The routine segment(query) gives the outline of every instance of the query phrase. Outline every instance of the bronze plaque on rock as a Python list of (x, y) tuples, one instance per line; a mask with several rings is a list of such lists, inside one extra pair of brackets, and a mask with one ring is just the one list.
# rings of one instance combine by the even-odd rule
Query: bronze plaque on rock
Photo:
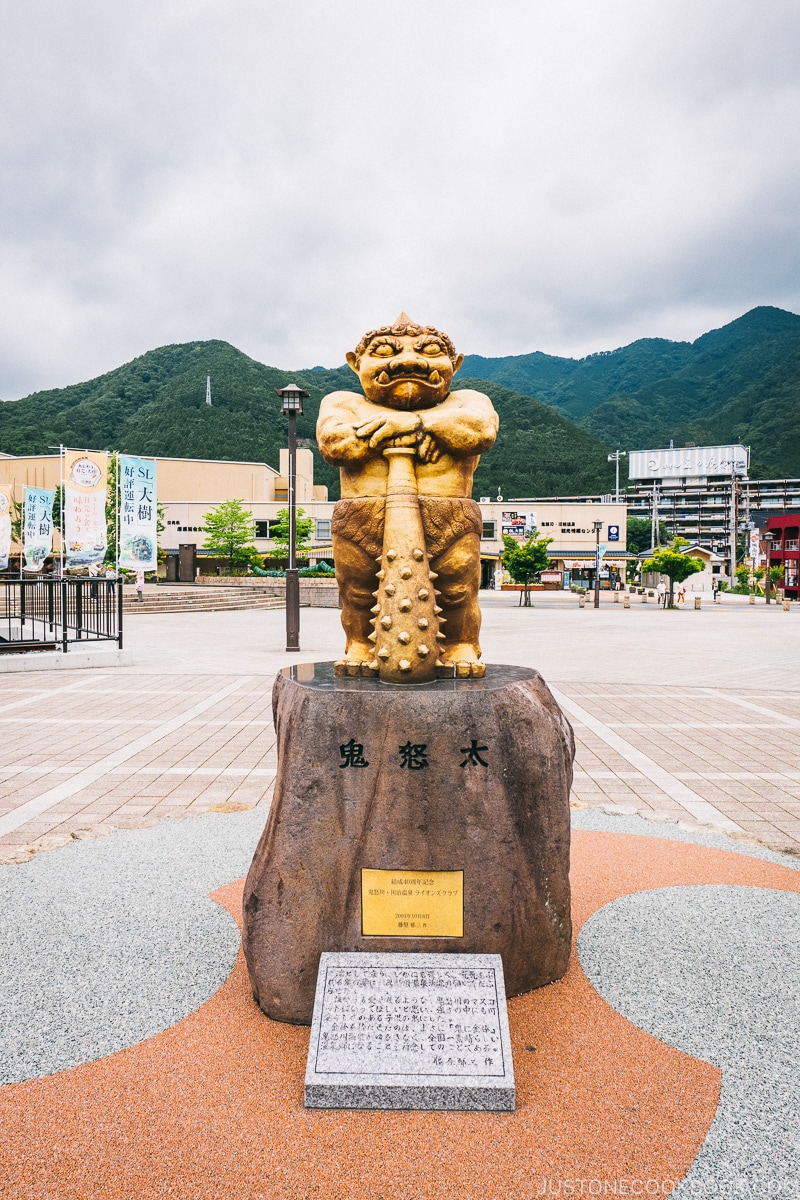
[(388, 937), (464, 937), (463, 918), (464, 903), (463, 870), (446, 871), (385, 870), (362, 868), (362, 935)]

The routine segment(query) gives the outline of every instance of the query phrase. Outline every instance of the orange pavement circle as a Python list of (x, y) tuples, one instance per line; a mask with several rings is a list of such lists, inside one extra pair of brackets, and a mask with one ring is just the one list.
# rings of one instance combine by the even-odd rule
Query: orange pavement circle
[[(127, 1050), (49, 1077), (0, 1089), (0, 1195), (15, 1200), (141, 1200), (169, 1196), (185, 1200), (361, 1200), (528, 1200), (539, 1195), (622, 1194), (665, 1195), (685, 1175), (714, 1118), (722, 1080), (719, 1070), (666, 1045), (624, 1020), (593, 991), (574, 954), (561, 982), (509, 1002), (517, 1088), (515, 1114), (324, 1111), (303, 1109), (303, 1084), (309, 1029), (271, 1022), (254, 1006), (241, 954), (227, 983), (194, 1013), (166, 1031)], [(652, 888), (717, 883), (800, 891), (799, 873), (756, 858), (666, 839), (584, 831), (573, 831), (573, 910), (576, 932), (590, 915), (618, 896)], [(215, 891), (214, 898), (239, 919), (242, 880)]]

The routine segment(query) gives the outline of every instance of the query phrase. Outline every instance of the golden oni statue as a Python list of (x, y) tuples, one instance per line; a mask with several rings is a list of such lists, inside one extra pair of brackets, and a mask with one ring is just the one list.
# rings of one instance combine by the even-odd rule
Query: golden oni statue
[(472, 390), (450, 391), (451, 380), (463, 361), (448, 337), (433, 327), (417, 325), (403, 312), (392, 325), (368, 332), (346, 359), (358, 376), (364, 393), (335, 392), (322, 399), (316, 435), (324, 459), (340, 468), (342, 498), (334, 507), (332, 527), (334, 559), (342, 600), (342, 622), (347, 638), (344, 658), (334, 664), (337, 675), (374, 675), (391, 682), (422, 683), (440, 676), (479, 677), (485, 673), (479, 642), (480, 616), (479, 608), (481, 513), (471, 496), (473, 476), (481, 454), (493, 445), (500, 422), (488, 396)]

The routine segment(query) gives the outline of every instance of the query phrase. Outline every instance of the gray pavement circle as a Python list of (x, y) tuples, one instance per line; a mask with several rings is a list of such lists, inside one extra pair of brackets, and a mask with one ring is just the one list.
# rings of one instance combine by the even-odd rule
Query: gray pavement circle
[(723, 1075), (721, 1097), (712, 1126), (691, 1169), (672, 1194), (678, 1200), (711, 1200), (716, 1197), (798, 1197), (800, 1186), (800, 894), (745, 886), (708, 885), (674, 887), (634, 893), (611, 902), (588, 919), (577, 940), (582, 969), (602, 997), (628, 1020), (675, 1048), (720, 1067)]
[(183, 821), (167, 820), (150, 829), (119, 831), (99, 841), (77, 841), (60, 850), (39, 854), (27, 864), (0, 868), (0, 1084), (44, 1076), (119, 1051), (164, 1030), (197, 1009), (220, 987), (232, 970), (241, 939), (234, 919), (208, 896), (211, 891), (246, 874), (268, 811), (263, 808), (237, 814), (208, 814)]
[[(246, 874), (267, 815), (264, 808), (236, 814), (208, 814), (136, 831), (119, 831), (99, 841), (78, 841), (17, 866), (0, 867), (0, 1083), (44, 1076), (124, 1049), (171, 1026), (203, 1004), (228, 977), (240, 942), (233, 918), (207, 897), (210, 891)], [(797, 932), (797, 912), (784, 894), (750, 889), (677, 889), (637, 894), (609, 905), (588, 922), (578, 943), (584, 967), (598, 990), (630, 1019), (691, 1053), (722, 1063), (726, 1081), (720, 1113), (694, 1167), (676, 1195), (701, 1199), (723, 1195), (797, 1195), (787, 1182), (790, 1104), (800, 1109), (795, 1093), (797, 1052), (787, 1037), (787, 1021), (797, 1030), (798, 980), (789, 970), (788, 936)], [(797, 869), (800, 861), (711, 832), (696, 832), (631, 816), (576, 809), (573, 826), (691, 842), (758, 857)], [(750, 1178), (767, 1180), (766, 1191), (721, 1190)], [(696, 940), (704, 929), (713, 946), (710, 955)], [(774, 997), (765, 1015), (761, 1011), (766, 996)], [(756, 936), (762, 953), (751, 953)], [(774, 1016), (776, 1003), (786, 1020)]]

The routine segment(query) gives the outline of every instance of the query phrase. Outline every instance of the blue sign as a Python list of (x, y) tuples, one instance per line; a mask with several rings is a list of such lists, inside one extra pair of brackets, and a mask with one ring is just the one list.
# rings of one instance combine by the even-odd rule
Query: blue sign
[(608, 525), (608, 541), (619, 541), (620, 535), (620, 529), (619, 525)]

